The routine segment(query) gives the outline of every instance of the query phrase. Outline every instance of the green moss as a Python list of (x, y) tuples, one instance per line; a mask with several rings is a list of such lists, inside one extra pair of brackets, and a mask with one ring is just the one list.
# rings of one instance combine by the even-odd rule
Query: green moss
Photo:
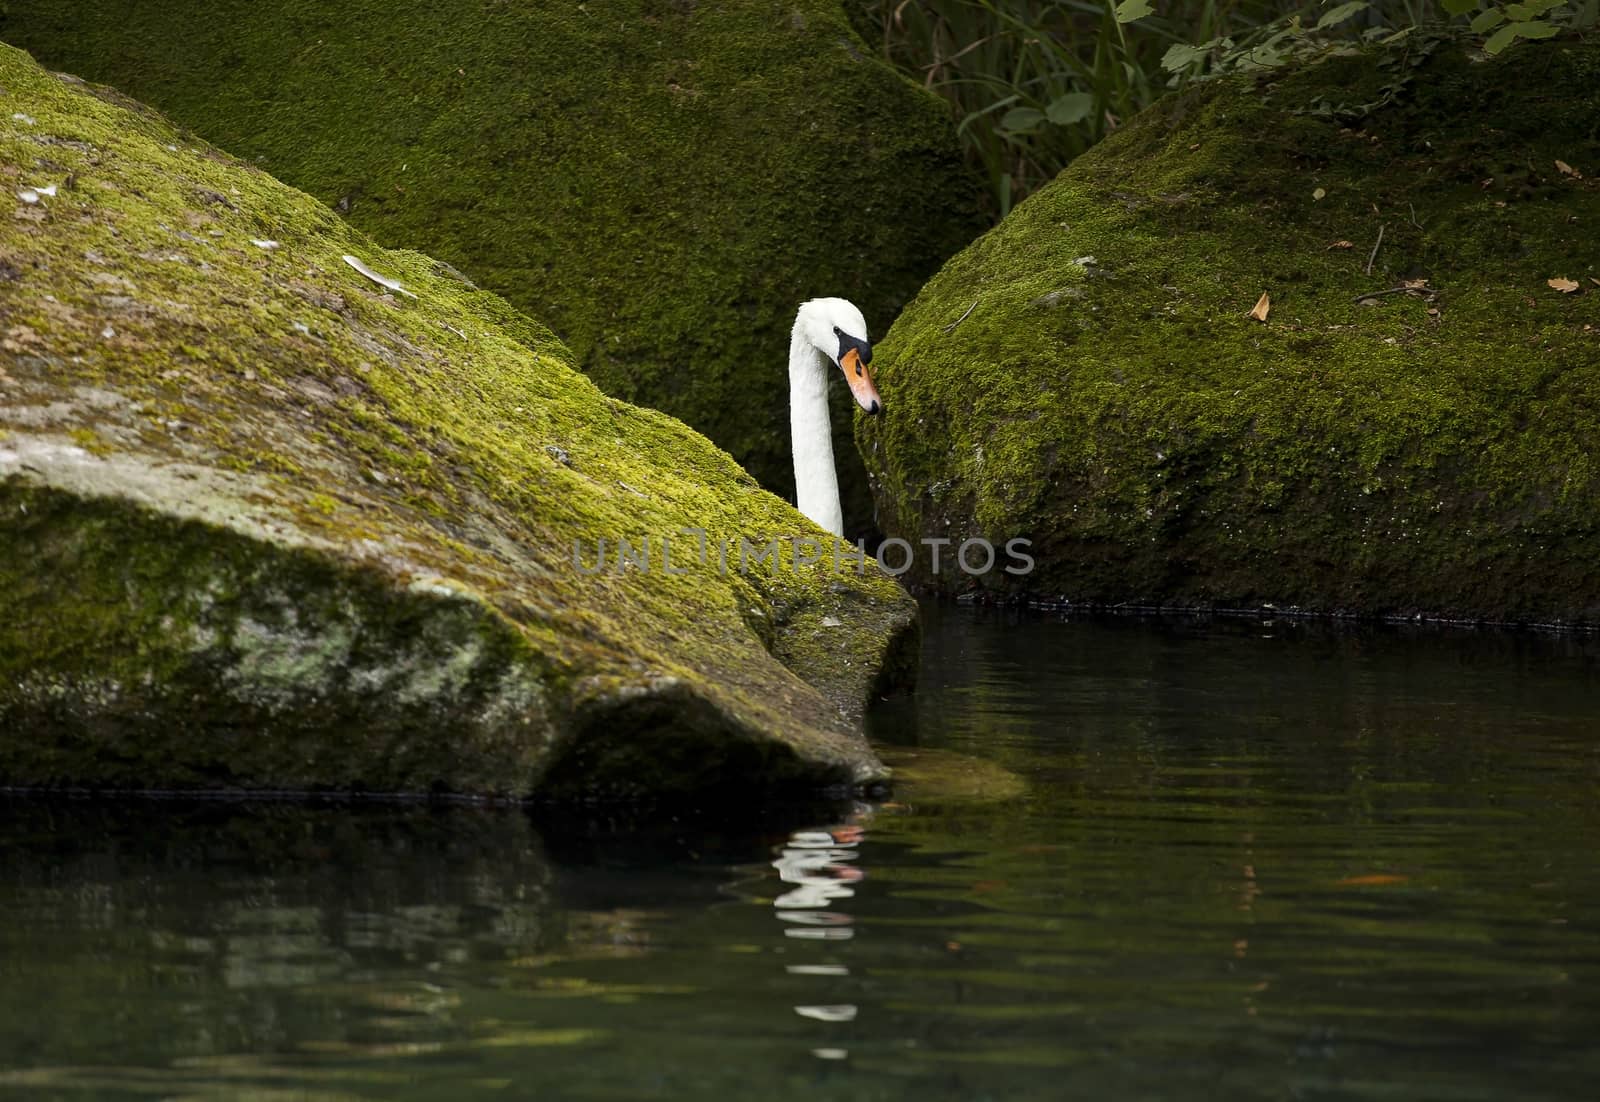
[[(1040, 566), (1027, 578), (987, 578), (1042, 599), (1213, 605), (1275, 603), (1325, 611), (1587, 621), (1600, 616), (1600, 487), (1591, 447), (1600, 426), (1600, 290), (1560, 295), (1547, 279), (1600, 277), (1583, 243), (1600, 226), (1598, 49), (1564, 42), (1486, 63), (1447, 45), (1422, 62), (1402, 95), (1355, 122), (1317, 114), (1329, 103), (1370, 102), (1404, 56), (1339, 58), (1265, 82), (1205, 86), (1164, 101), (1092, 152), (951, 263), (924, 290), (881, 345), (883, 390), (896, 396), (882, 421), (857, 424), (888, 530), (904, 535), (1031, 537)], [(1359, 303), (1356, 296), (1424, 278), (1437, 297), (1392, 294)], [(1266, 324), (1246, 316), (1264, 291), (1273, 304)], [(1559, 172), (1557, 158), (1587, 172), (1582, 180)], [(975, 583), (946, 574), (945, 588)]]
[(92, 454), (103, 456), (109, 453), (111, 447), (90, 427), (79, 427), (70, 431), (69, 436), (75, 444)]
[[(280, 548), (115, 500), (97, 500), (0, 481), (0, 578), (13, 628), (0, 648), (0, 714), (27, 732), (0, 745), (0, 773), (11, 783), (89, 783), (119, 787), (317, 787), (494, 792), (526, 790), (551, 739), (541, 658), (509, 623), (475, 601), (442, 602), (396, 588), (377, 570), (350, 571), (330, 558)], [(452, 731), (450, 740), (417, 737), (428, 729)]]
[[(383, 251), (311, 198), (174, 131), (161, 119), (105, 89), (85, 89), (44, 73), (18, 51), (0, 47), (0, 171), (31, 185), (57, 184), (58, 194), (0, 221), (0, 264), (20, 277), (0, 283), (0, 309), (28, 339), (0, 392), (0, 499), (6, 572), (0, 586), (0, 731), (49, 730), (57, 741), (0, 739), (0, 774), (13, 782), (421, 785), (523, 793), (603, 729), (622, 735), (643, 701), (684, 699), (673, 738), (707, 748), (730, 729), (749, 742), (778, 738), (784, 778), (858, 779), (880, 770), (849, 722), (915, 610), (889, 580), (805, 569), (760, 576), (575, 569), (573, 546), (701, 528), (716, 537), (761, 539), (815, 530), (702, 437), (672, 418), (603, 396), (546, 330), (422, 254)], [(853, 610), (843, 633), (858, 663), (847, 677), (780, 660), (799, 653), (808, 610), (841, 607)], [(344, 262), (352, 254), (417, 296), (388, 293)]]
[[(964, 172), (941, 104), (871, 56), (848, 25), (837, 0), (800, 0), (780, 6), (628, 0), (596, 6), (444, 2), (405, 6), (358, 0), (332, 8), (314, 0), (266, 4), (231, 0), (153, 5), (114, 0), (51, 4), (14, 0), (0, 17), (0, 37), (34, 51), (47, 64), (115, 85), (153, 104), (208, 139), (346, 211), (354, 224), (390, 245), (420, 245), (554, 326), (585, 370), (611, 395), (668, 411), (706, 433), (777, 493), (792, 495), (784, 369), (788, 334), (798, 302), (823, 294), (851, 297), (880, 334), (936, 266), (979, 232), (978, 184)], [(849, 441), (848, 398), (836, 387), (836, 444), (852, 524), (870, 515), (862, 471)]]

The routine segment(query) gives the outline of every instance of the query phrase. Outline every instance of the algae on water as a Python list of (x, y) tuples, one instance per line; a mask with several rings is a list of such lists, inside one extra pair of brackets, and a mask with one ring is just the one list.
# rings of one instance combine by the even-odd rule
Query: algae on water
[[(986, 576), (1034, 599), (1210, 606), (1275, 604), (1317, 611), (1574, 622), (1600, 619), (1600, 285), (1600, 46), (1565, 41), (1527, 45), (1493, 62), (1469, 56), (1458, 43), (1339, 58), (1287, 73), (1197, 86), (1141, 114), (943, 268), (879, 345), (885, 417), (857, 423), (886, 532), (905, 537), (1031, 537), (1038, 568), (1025, 577)], [(950, 572), (931, 581), (949, 591), (979, 584)], [(1264, 291), (1272, 303), (1265, 323), (1248, 316)], [(1552, 277), (1579, 282), (1578, 294), (1556, 290)]]
[[(0, 783), (173, 787), (320, 787), (501, 793), (635, 794), (716, 786), (855, 782), (883, 771), (857, 732), (860, 711), (881, 669), (899, 670), (914, 639), (914, 606), (886, 577), (818, 568), (743, 575), (711, 569), (578, 571), (574, 545), (668, 536), (686, 527), (758, 540), (817, 531), (705, 439), (673, 418), (604, 396), (545, 328), (425, 255), (380, 249), (317, 201), (195, 139), (117, 93), (46, 73), (19, 50), (0, 48), (0, 564)], [(400, 295), (355, 269), (347, 255), (415, 295)]]

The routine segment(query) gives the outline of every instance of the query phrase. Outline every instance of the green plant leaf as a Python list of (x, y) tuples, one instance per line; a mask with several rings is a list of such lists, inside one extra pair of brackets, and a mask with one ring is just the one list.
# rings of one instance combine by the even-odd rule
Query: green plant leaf
[(1284, 64), (1285, 58), (1281, 51), (1270, 44), (1262, 44), (1243, 53), (1238, 60), (1241, 66), (1245, 65), (1262, 68), (1272, 68)]
[(1518, 36), (1533, 39), (1544, 39), (1552, 37), (1559, 33), (1560, 28), (1546, 21), (1531, 21), (1512, 24)]
[(1505, 14), (1512, 22), (1526, 22), (1538, 19), (1552, 10), (1565, 4), (1567, 0), (1522, 0), (1504, 5)]
[(1002, 99), (979, 110), (968, 113), (962, 120), (957, 128), (957, 135), (962, 134), (973, 124), (981, 120), (985, 117), (1021, 99), (1020, 95), (1013, 94)]
[(1486, 33), (1505, 20), (1505, 14), (1500, 9), (1491, 9), (1480, 13), (1471, 21), (1471, 30), (1476, 33)]
[(1032, 107), (1013, 107), (1002, 116), (1000, 125), (1003, 129), (1017, 133), (1032, 133), (1044, 122), (1046, 117), (1044, 113)]
[(1150, 0), (1123, 0), (1115, 7), (1115, 18), (1118, 23), (1130, 23), (1155, 13)]
[(1193, 67), (1198, 67), (1208, 56), (1216, 46), (1218, 40), (1214, 39), (1206, 43), (1195, 46), (1180, 44), (1171, 46), (1163, 56), (1161, 63), (1163, 69), (1170, 72), (1176, 72)]
[(1492, 55), (1500, 53), (1517, 37), (1516, 27), (1520, 24), (1507, 24), (1489, 37), (1484, 46), (1486, 52)]
[(1582, 7), (1572, 15), (1570, 22), (1571, 28), (1580, 30), (1590, 28), (1600, 21), (1600, 0), (1586, 0)]
[(1045, 114), (1050, 123), (1058, 125), (1069, 125), (1080, 122), (1089, 117), (1094, 108), (1095, 98), (1091, 93), (1073, 92), (1058, 97), (1047, 106)]
[(1352, 2), (1343, 3), (1324, 14), (1317, 22), (1316, 29), (1321, 30), (1341, 23), (1371, 6), (1366, 0), (1352, 0)]

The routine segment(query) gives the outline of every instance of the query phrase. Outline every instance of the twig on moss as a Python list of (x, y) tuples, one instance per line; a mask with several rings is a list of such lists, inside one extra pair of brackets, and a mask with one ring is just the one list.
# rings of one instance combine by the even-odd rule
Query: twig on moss
[(970, 315), (976, 307), (979, 300), (975, 299), (974, 301), (960, 317), (955, 321), (944, 327), (944, 331), (948, 333), (953, 331), (956, 327)]
[(1377, 239), (1369, 256), (1365, 271), (1367, 275), (1371, 275), (1372, 266), (1384, 236), (1385, 226), (1380, 225)]
[(378, 273), (369, 267), (357, 257), (346, 254), (341, 257), (345, 262), (365, 277), (390, 290), (414, 299), (419, 296), (405, 288), (397, 281)]
[(1352, 302), (1357, 303), (1393, 294), (1408, 293), (1430, 300), (1435, 296), (1436, 292), (1432, 287), (1416, 286), (1414, 282), (1376, 291), (1368, 292), (1355, 296)]

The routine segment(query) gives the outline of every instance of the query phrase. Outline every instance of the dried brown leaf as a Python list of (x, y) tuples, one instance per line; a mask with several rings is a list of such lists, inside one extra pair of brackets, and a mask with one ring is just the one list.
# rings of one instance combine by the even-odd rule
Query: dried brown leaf
[(1266, 322), (1271, 305), (1269, 296), (1267, 292), (1263, 292), (1255, 306), (1249, 313), (1249, 317), (1262, 322)]
[(1326, 249), (1346, 249), (1353, 248), (1353, 242), (1346, 240), (1338, 240), (1328, 245)]
[(1562, 293), (1572, 293), (1577, 291), (1580, 285), (1577, 281), (1561, 277), (1547, 279), (1547, 285), (1556, 290)]
[(1576, 179), (1583, 179), (1582, 173), (1578, 171), (1568, 164), (1560, 159), (1556, 159), (1554, 163), (1556, 167), (1562, 174), (1574, 177)]

